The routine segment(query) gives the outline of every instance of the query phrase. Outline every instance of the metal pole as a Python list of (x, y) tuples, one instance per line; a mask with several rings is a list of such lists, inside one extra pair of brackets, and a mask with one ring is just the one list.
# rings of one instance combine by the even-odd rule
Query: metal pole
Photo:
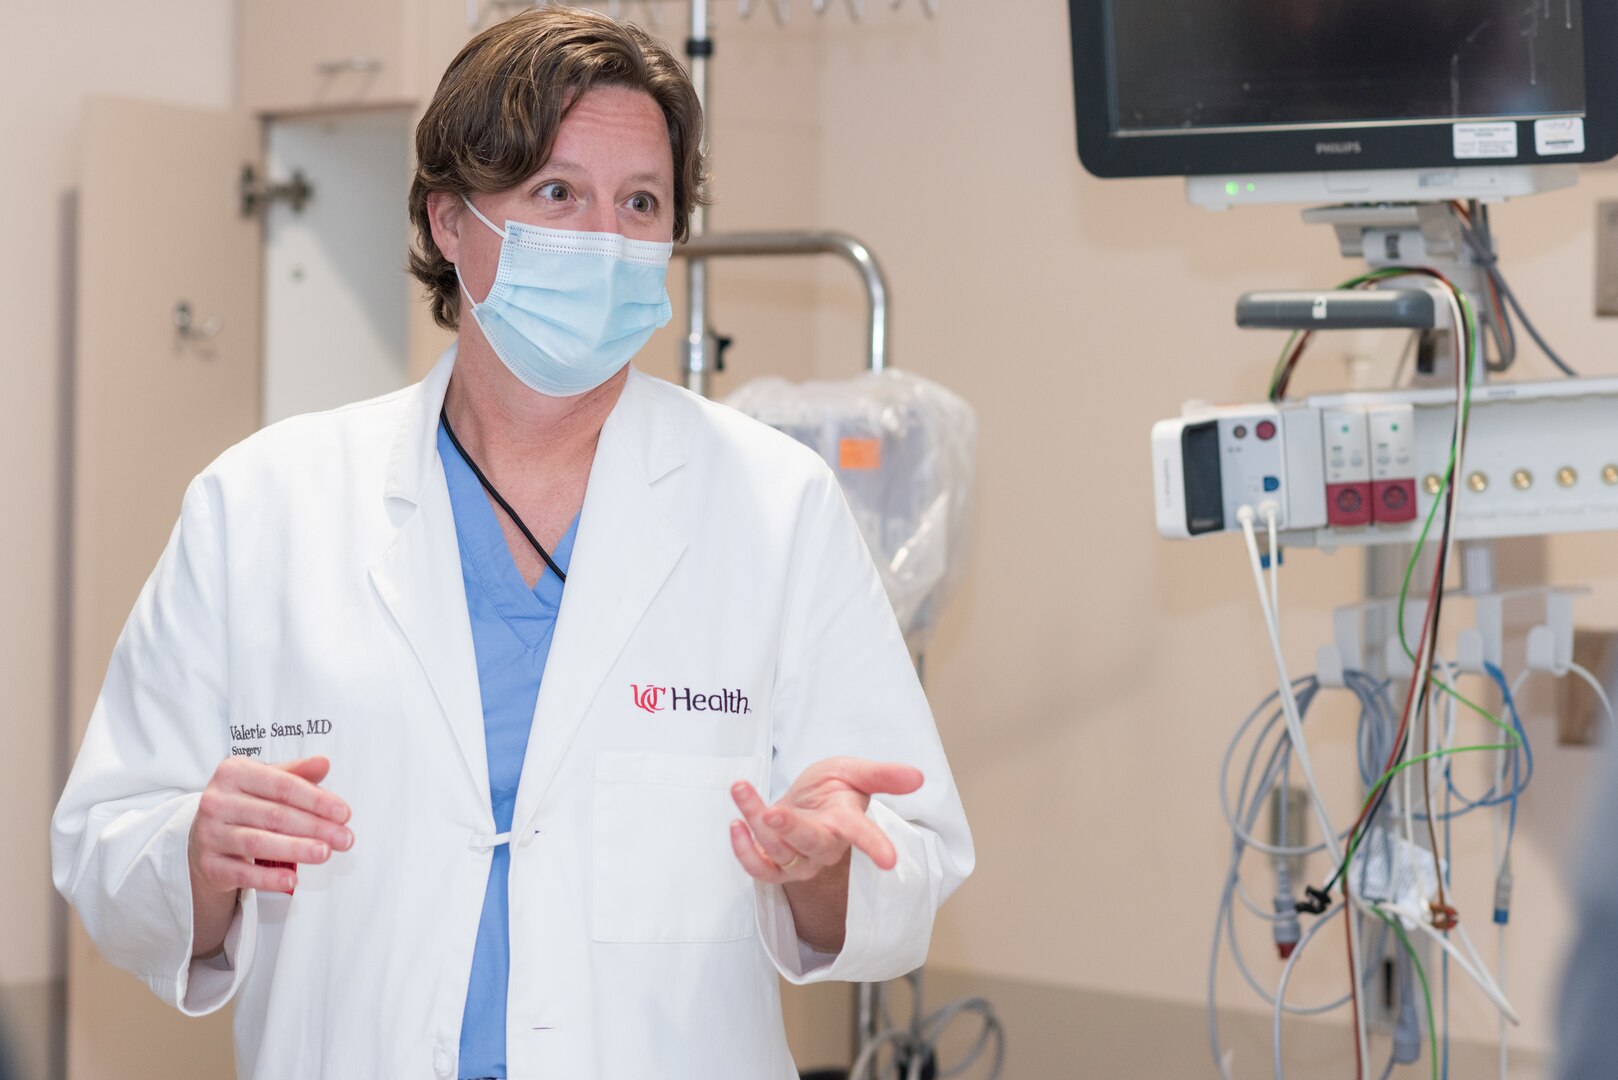
[[(708, 266), (703, 258), (688, 258), (686, 267), (688, 326), (685, 348), (685, 386), (701, 396), (707, 396), (711, 353), (708, 326)], [(690, 34), (686, 46), (690, 74), (704, 118), (704, 147), (710, 146), (709, 132), (710, 63), (714, 45), (709, 30), (709, 0), (690, 0)], [(704, 236), (708, 225), (706, 208), (699, 206), (692, 212), (689, 235), (694, 239)]]
[[(860, 273), (869, 304), (868, 327), (868, 367), (875, 372), (886, 368), (890, 339), (888, 327), (890, 302), (885, 276), (876, 258), (862, 242), (850, 235), (836, 232), (784, 231), (780, 232), (747, 232), (712, 234), (694, 238), (674, 251), (688, 260), (688, 269), (719, 257), (756, 257), (830, 254), (839, 256), (850, 262)], [(694, 294), (691, 301), (693, 333), (697, 324), (699, 306)]]

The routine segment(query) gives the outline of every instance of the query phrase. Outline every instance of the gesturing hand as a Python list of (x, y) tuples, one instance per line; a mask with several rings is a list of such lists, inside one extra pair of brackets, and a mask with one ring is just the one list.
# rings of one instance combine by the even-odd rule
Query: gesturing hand
[(354, 843), (351, 831), (344, 826), (351, 813), (343, 799), (317, 786), (330, 769), (325, 757), (314, 757), (276, 766), (233, 757), (220, 764), (203, 792), (188, 842), (193, 891), (232, 895), (241, 887), (291, 893), (296, 881), (296, 871), (257, 862), (318, 864), (326, 862), (333, 850), (347, 850)]
[(752, 785), (744, 780), (732, 786), (732, 797), (746, 820), (731, 822), (730, 837), (735, 856), (753, 878), (772, 884), (806, 881), (843, 861), (853, 847), (863, 851), (880, 869), (892, 869), (897, 860), (892, 842), (865, 814), (872, 794), (908, 794), (922, 787), (922, 772), (910, 766), (837, 756), (809, 765), (774, 806), (767, 806)]

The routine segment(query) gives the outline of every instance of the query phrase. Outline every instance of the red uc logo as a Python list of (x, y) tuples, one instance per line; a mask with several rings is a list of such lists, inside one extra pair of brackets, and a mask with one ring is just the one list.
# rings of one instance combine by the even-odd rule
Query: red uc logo
[(634, 702), (637, 707), (649, 713), (664, 711), (664, 707), (660, 703), (660, 697), (664, 691), (663, 687), (649, 685), (643, 689), (637, 684), (632, 684)]

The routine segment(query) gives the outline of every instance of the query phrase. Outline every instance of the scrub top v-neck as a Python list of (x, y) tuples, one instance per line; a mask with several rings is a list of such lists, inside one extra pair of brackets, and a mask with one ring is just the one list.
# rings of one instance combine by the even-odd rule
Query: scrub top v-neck
[[(498, 518), (476, 475), (458, 453), (439, 424), (438, 448), (450, 494), (475, 651), (484, 720), (492, 808), (497, 832), (511, 831), (517, 788), (565, 584), (549, 568), (530, 590), (512, 558)], [(506, 1003), (509, 972), (509, 844), (495, 847), (476, 943), (462, 1026), (458, 1072), (460, 1078), (506, 1077)], [(550, 556), (566, 574), (578, 526), (576, 517)]]

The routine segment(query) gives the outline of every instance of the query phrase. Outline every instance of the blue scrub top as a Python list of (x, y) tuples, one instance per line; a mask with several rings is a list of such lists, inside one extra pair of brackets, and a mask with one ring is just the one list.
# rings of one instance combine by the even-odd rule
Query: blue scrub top
[[(530, 591), (511, 556), (494, 509), (477, 479), (439, 425), (438, 442), (453, 511), (476, 658), (484, 719), (492, 808), (497, 831), (509, 833), (513, 824), (514, 804), (539, 691), (549, 653), (564, 586), (549, 569)], [(477, 936), (461, 1032), (458, 1076), (462, 1078), (506, 1078), (506, 1031), (509, 948), (508, 886), (510, 846), (495, 847)], [(578, 525), (577, 517), (551, 554), (557, 565), (566, 573)]]

